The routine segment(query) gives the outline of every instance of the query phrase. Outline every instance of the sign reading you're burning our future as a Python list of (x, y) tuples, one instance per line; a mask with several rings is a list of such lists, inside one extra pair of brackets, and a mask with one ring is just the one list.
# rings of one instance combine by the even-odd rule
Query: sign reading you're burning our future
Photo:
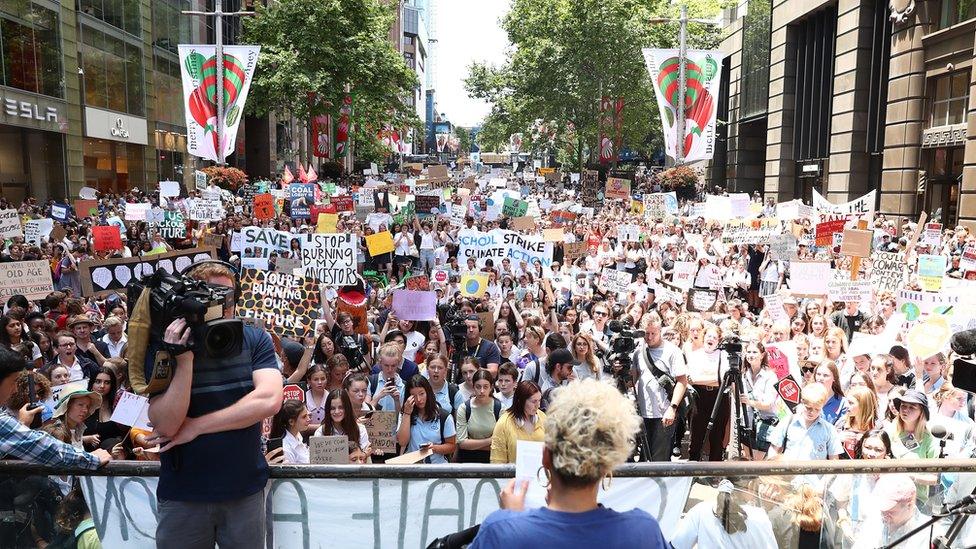
[(316, 280), (297, 276), (282, 272), (268, 272), (250, 269), (244, 271), (241, 281), (241, 297), (238, 303), (237, 312), (243, 318), (257, 318), (264, 321), (265, 326), (281, 336), (299, 338), (313, 332), (315, 320), (319, 317), (319, 288)]

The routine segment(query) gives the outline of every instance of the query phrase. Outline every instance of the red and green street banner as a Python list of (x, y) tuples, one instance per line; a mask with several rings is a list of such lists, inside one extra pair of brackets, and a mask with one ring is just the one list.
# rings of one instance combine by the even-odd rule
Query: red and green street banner
[(624, 105), (623, 97), (615, 98), (603, 95), (600, 102), (599, 129), (599, 145), (600, 163), (605, 164), (617, 161), (619, 155), (619, 151), (622, 141), (622, 113)]
[(317, 94), (313, 92), (308, 92), (309, 107), (311, 112), (318, 113), (311, 116), (312, 148), (313, 157), (325, 159), (331, 159), (333, 154), (333, 140), (332, 115), (328, 112), (327, 103), (320, 102)]
[[(720, 68), (724, 54), (716, 50), (688, 50), (685, 62), (685, 75), (686, 87), (684, 97), (680, 98), (680, 59), (678, 49), (644, 49), (643, 54), (649, 71), (659, 107), (666, 147), (666, 154), (673, 159), (677, 158), (678, 142), (682, 143), (683, 160), (687, 162), (712, 158), (714, 152), (717, 105), (721, 76)], [(678, 138), (677, 115), (679, 108), (683, 110), (685, 118), (684, 135)]]
[(335, 138), (335, 155), (337, 159), (346, 155), (350, 139), (351, 121), (353, 115), (352, 102), (352, 96), (348, 94), (343, 97), (342, 105), (339, 110), (338, 117), (334, 134)]
[(179, 51), (187, 130), (187, 149), (190, 154), (221, 163), (235, 148), (238, 127), (243, 117), (243, 109), (252, 80), (260, 50), (260, 46), (224, 46), (223, 51), (223, 127), (219, 130), (221, 143), (217, 143), (217, 93), (220, 88), (215, 45), (179, 45)]

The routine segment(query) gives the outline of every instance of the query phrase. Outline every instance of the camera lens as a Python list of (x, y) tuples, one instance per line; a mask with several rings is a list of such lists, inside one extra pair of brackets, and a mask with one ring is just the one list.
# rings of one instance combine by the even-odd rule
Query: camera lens
[(240, 353), (243, 346), (243, 323), (237, 319), (222, 319), (206, 323), (201, 327), (202, 337), (200, 341), (204, 351), (209, 357), (220, 357), (233, 356)]

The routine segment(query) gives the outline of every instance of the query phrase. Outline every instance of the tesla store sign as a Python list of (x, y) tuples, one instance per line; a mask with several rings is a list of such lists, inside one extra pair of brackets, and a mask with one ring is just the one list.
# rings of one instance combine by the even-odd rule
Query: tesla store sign
[(62, 102), (33, 94), (12, 90), (0, 87), (0, 122), (7, 124), (54, 131), (63, 133), (67, 131), (67, 119), (65, 115), (66, 105)]
[(148, 144), (147, 124), (146, 119), (89, 107), (85, 107), (85, 135), (92, 137), (143, 145)]

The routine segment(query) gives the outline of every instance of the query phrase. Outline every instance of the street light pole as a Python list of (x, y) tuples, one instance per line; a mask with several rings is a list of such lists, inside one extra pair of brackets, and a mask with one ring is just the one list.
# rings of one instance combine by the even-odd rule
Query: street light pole
[(215, 130), (217, 138), (217, 166), (226, 166), (225, 157), (223, 153), (223, 141), (225, 137), (223, 130), (225, 117), (224, 106), (224, 86), (223, 29), (222, 25), (224, 17), (247, 16), (253, 16), (256, 12), (248, 11), (224, 12), (222, 8), (223, 0), (215, 0), (215, 8), (213, 12), (197, 11), (182, 11), (183, 15), (210, 16), (215, 17), (215, 39), (216, 99), (216, 126)]

